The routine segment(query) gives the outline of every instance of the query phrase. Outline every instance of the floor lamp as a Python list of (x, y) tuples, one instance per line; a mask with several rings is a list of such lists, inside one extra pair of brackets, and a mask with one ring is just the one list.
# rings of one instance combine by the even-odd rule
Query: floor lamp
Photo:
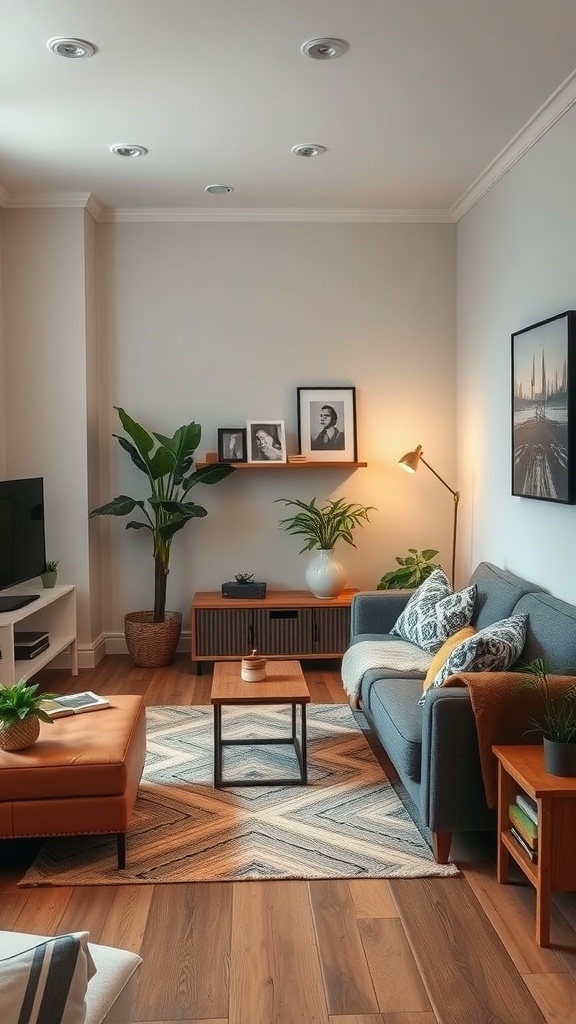
[(433, 474), (453, 495), (454, 503), (453, 533), (452, 546), (452, 564), (451, 579), (452, 585), (454, 588), (455, 569), (457, 528), (458, 510), (459, 500), (460, 496), (459, 492), (451, 488), (448, 484), (433, 468), (423, 457), (423, 450), (420, 444), (415, 450), (407, 453), (399, 460), (399, 465), (408, 472), (415, 473), (421, 461)]

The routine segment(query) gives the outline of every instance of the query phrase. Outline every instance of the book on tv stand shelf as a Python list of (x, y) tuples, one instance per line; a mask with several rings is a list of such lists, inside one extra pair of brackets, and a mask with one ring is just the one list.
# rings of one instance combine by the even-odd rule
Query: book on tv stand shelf
[(42, 703), (42, 707), (51, 718), (57, 718), (62, 717), (109, 708), (111, 704), (106, 698), (102, 697), (91, 691), (86, 691), (76, 694), (65, 695), (52, 699), (48, 699)]

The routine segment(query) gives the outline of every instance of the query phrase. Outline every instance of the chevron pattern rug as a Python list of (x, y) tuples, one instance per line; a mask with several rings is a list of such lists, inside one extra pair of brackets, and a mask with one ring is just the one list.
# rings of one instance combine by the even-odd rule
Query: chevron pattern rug
[[(455, 865), (439, 865), (374, 756), (348, 705), (308, 705), (309, 785), (239, 787), (217, 790), (213, 788), (213, 730), (211, 706), (147, 708), (147, 760), (127, 841), (127, 869), (117, 870), (115, 837), (85, 837), (48, 839), (19, 885), (38, 886), (156, 883), (258, 879), (397, 878), (458, 875)], [(245, 746), (225, 748), (224, 777), (297, 778), (297, 764), (293, 746)], [(223, 708), (224, 737), (290, 735), (289, 708), (264, 706), (260, 708)]]

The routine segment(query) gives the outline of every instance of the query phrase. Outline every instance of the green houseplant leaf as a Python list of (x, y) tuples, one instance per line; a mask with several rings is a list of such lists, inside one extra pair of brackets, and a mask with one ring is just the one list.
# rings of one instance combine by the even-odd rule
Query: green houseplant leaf
[(543, 659), (535, 659), (529, 663), (519, 666), (519, 670), (529, 672), (528, 676), (521, 679), (519, 683), (520, 688), (530, 689), (539, 693), (542, 699), (542, 710), (539, 718), (531, 718), (528, 732), (540, 732), (545, 739), (562, 743), (576, 743), (576, 683), (559, 694), (552, 694), (548, 677), (552, 673), (549, 664)]
[(280, 520), (279, 527), (291, 534), (303, 537), (306, 542), (299, 554), (316, 548), (327, 550), (334, 548), (336, 541), (340, 539), (356, 548), (353, 538), (353, 530), (358, 526), (363, 526), (365, 522), (369, 522), (369, 513), (374, 510), (374, 506), (366, 506), (347, 502), (342, 498), (335, 500), (327, 500), (323, 507), (317, 507), (315, 497), (308, 503), (298, 499), (279, 498), (275, 501), (300, 509), (296, 514)]
[(138, 499), (122, 494), (90, 512), (90, 518), (105, 515), (125, 517), (139, 510), (143, 519), (130, 519), (125, 529), (144, 530), (151, 534), (155, 572), (154, 601), (154, 622), (164, 621), (166, 609), (166, 590), (172, 541), (175, 535), (192, 519), (205, 517), (208, 511), (202, 506), (185, 499), (191, 488), (199, 483), (213, 485), (231, 474), (235, 468), (227, 464), (216, 464), (193, 470), (194, 456), (202, 435), (201, 426), (194, 421), (177, 428), (172, 437), (155, 432), (150, 433), (121, 407), (115, 407), (126, 436), (113, 433), (122, 449), (128, 454), (136, 468), (147, 477), (150, 493), (147, 499)]
[(439, 565), (432, 560), (438, 553), (438, 549), (424, 549), (420, 552), (416, 549), (408, 549), (408, 556), (396, 556), (396, 561), (399, 567), (384, 574), (377, 585), (377, 590), (400, 589), (410, 589), (418, 587)]
[(7, 726), (35, 715), (42, 721), (52, 723), (53, 719), (42, 709), (42, 704), (45, 700), (57, 698), (58, 694), (52, 693), (38, 693), (39, 684), (28, 685), (24, 678), (10, 687), (0, 686), (0, 722)]

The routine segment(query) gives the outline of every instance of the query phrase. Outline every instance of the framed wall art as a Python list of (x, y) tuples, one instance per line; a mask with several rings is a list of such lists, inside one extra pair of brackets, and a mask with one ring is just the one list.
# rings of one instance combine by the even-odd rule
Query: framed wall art
[(228, 427), (224, 428), (218, 428), (218, 462), (246, 462), (247, 458), (247, 433), (246, 428), (234, 427)]
[(248, 462), (252, 463), (273, 462), (287, 462), (286, 442), (284, 422), (280, 420), (252, 420), (247, 422), (248, 446)]
[(512, 495), (568, 504), (576, 502), (574, 471), (576, 418), (574, 406), (576, 378), (576, 311), (568, 311), (532, 325), (512, 334)]
[(298, 440), (300, 453), (306, 456), (309, 461), (357, 461), (356, 418), (355, 387), (330, 387), (297, 387)]

